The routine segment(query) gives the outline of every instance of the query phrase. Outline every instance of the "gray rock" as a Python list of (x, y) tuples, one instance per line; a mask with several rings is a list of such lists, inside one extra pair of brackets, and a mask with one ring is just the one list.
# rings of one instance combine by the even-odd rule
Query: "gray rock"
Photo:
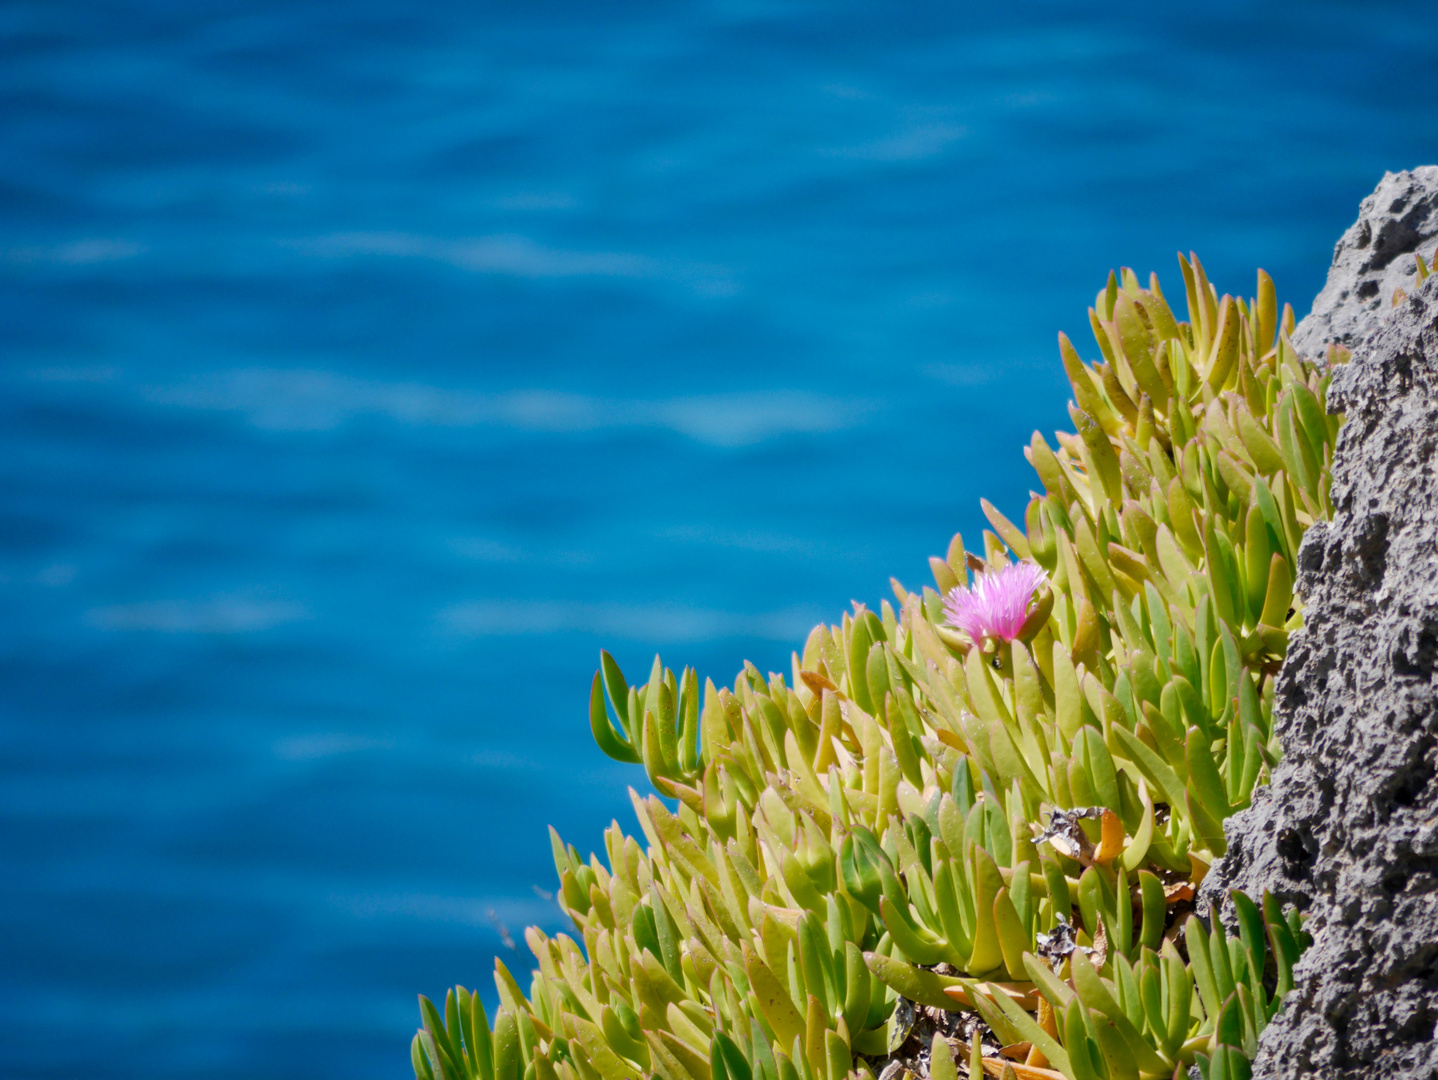
[[(1311, 527), (1300, 550), (1298, 588), (1305, 601), (1305, 628), (1295, 635), (1276, 685), (1274, 721), (1286, 754), (1265, 794), (1227, 824), (1230, 852), (1208, 876), (1201, 899), (1213, 902), (1232, 886), (1258, 896), (1265, 887), (1310, 913), (1308, 928), (1315, 939), (1295, 971), (1295, 987), (1260, 1042), (1254, 1077), (1428, 1080), (1438, 1075), (1438, 624), (1438, 280), (1435, 275), (1358, 343), (1352, 362), (1334, 371), (1329, 408), (1347, 413), (1334, 462), (1334, 522)], [(1336, 305), (1325, 310), (1334, 326), (1361, 335), (1361, 312)], [(1380, 194), (1407, 174), (1438, 178), (1437, 168), (1385, 178)], [(1358, 227), (1374, 214), (1369, 199)], [(1341, 260), (1355, 229), (1338, 245)]]
[(1338, 241), (1326, 284), (1315, 300), (1311, 313), (1299, 323), (1290, 339), (1299, 352), (1313, 360), (1322, 360), (1331, 341), (1353, 349), (1389, 315), (1396, 288), (1410, 295), (1417, 289), (1415, 253), (1421, 254), (1430, 265), (1438, 240), (1438, 166), (1430, 166), (1385, 175), (1375, 191), (1361, 202), (1359, 217)]

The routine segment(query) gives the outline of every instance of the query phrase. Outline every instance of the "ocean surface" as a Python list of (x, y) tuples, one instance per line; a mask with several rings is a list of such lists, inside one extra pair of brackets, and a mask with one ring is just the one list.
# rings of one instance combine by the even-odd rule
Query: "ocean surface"
[(1113, 266), (1155, 271), (1181, 297), (1175, 251), (1197, 249), (1221, 290), (1250, 294), (1262, 265), (1302, 315), (1323, 279), (1334, 242), (1383, 171), (1438, 160), (1438, 5), (1301, 3), (1191, 5), (754, 3), (45, 2), (0, 5), (0, 1041), (3, 1077), (406, 1078), (416, 994), (463, 982), (493, 997), (492, 958), (528, 971), (523, 926), (560, 930), (546, 825), (588, 851), (612, 818), (633, 829), (626, 791), (643, 772), (605, 760), (589, 738), (584, 707), (601, 646), (641, 678), (654, 656), (729, 683), (744, 659), (784, 672), (811, 623), (887, 597), (889, 575), (917, 587), (956, 529), (979, 545), (981, 494), (1017, 515), (1033, 482), (1020, 450), (1032, 432), (1068, 424), (1054, 334), (1063, 328), (1092, 357), (1085, 310)]

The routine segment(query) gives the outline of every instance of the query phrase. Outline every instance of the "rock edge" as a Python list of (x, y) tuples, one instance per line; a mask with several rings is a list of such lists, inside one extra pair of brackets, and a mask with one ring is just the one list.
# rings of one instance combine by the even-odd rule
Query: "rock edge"
[(1394, 310), (1382, 290), (1404, 263), (1413, 267), (1412, 246), (1438, 231), (1438, 166), (1387, 175), (1337, 247), (1327, 285), (1293, 339), (1308, 355), (1318, 356), (1332, 339), (1355, 349), (1351, 363), (1334, 371), (1328, 406), (1348, 417), (1337, 444), (1333, 473), (1334, 521), (1310, 527), (1299, 554), (1298, 588), (1305, 601), (1305, 628), (1295, 635), (1276, 686), (1274, 720), (1286, 756), (1251, 808), (1227, 822), (1229, 853), (1206, 879), (1201, 900), (1213, 905), (1232, 887), (1257, 895), (1265, 889), (1309, 912), (1314, 942), (1295, 969), (1295, 987), (1260, 1041), (1254, 1077), (1428, 1080), (1438, 1075), (1438, 640), (1438, 278), (1402, 287), (1409, 297)]

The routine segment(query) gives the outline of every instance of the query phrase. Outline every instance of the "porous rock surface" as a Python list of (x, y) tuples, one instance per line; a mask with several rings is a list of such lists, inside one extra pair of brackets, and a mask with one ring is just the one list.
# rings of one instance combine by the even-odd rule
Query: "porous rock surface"
[[(1265, 888), (1311, 914), (1307, 926), (1315, 940), (1295, 969), (1295, 987), (1260, 1041), (1255, 1078), (1428, 1080), (1438, 1076), (1438, 654), (1438, 279), (1436, 275), (1390, 313), (1329, 307), (1327, 326), (1353, 335), (1354, 359), (1334, 372), (1328, 407), (1348, 417), (1338, 439), (1333, 474), (1334, 521), (1310, 527), (1299, 554), (1298, 590), (1305, 601), (1305, 629), (1295, 634), (1276, 686), (1274, 721), (1285, 755), (1268, 788), (1259, 792), (1251, 808), (1227, 822), (1229, 852), (1204, 881), (1201, 910), (1237, 886), (1256, 898)], [(1428, 175), (1438, 187), (1438, 167), (1385, 177), (1376, 198), (1405, 176)], [(1362, 217), (1339, 244), (1337, 260), (1365, 223)], [(1373, 198), (1362, 205), (1371, 220)]]
[(1314, 302), (1312, 311), (1296, 328), (1290, 339), (1301, 355), (1321, 361), (1330, 342), (1354, 349), (1392, 307), (1395, 289), (1411, 295), (1418, 286), (1415, 254), (1421, 254), (1431, 266), (1438, 243), (1438, 164), (1395, 173), (1386, 173), (1374, 192), (1362, 201), (1358, 219), (1338, 241), (1326, 283)]

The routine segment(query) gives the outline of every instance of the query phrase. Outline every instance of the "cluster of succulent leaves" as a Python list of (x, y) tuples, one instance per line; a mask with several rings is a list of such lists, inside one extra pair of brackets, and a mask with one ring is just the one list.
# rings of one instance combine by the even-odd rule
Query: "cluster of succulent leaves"
[[(1267, 777), (1279, 754), (1270, 719), (1274, 676), (1302, 614), (1292, 575), (1303, 530), (1331, 513), (1328, 478), (1339, 421), (1325, 412), (1326, 374), (1293, 352), (1291, 307), (1279, 312), (1271, 279), (1260, 271), (1256, 299), (1219, 298), (1196, 258), (1181, 260), (1189, 318), (1178, 321), (1153, 276), (1145, 289), (1129, 269), (1111, 277), (1089, 314), (1101, 360), (1087, 364), (1060, 334), (1075, 433), (1057, 433), (1055, 449), (1036, 433), (1026, 453), (1042, 484), (1018, 527), (988, 504), (982, 556), (955, 537), (945, 558), (931, 560), (936, 588), (894, 588), (896, 600), (813, 629), (788, 678), (746, 666), (730, 689), (655, 665), (646, 683), (631, 686), (607, 653), (592, 685), (592, 735), (609, 756), (643, 766), (660, 797), (631, 794), (643, 841), (610, 825), (603, 858), (582, 856), (552, 833), (562, 903), (579, 936), (525, 934), (538, 963), (527, 991), (497, 962), (498, 1009), (492, 1029), (479, 995), (456, 986), (441, 1011), (425, 998), (411, 1056), (419, 1080), (836, 1080), (871, 1074), (905, 1039), (916, 1007), (980, 1014), (990, 1045), (934, 1039), (926, 1068), (936, 1079), (1113, 1080), (1176, 1076), (1197, 1062), (1208, 1080), (1247, 1080), (1258, 1034), (1279, 1007), (1304, 938), (1297, 914), (1234, 894), (1237, 935), (1191, 916), (1194, 888), (1225, 847), (1222, 825)], [(944, 624), (942, 594), (1015, 560), (1035, 560), (1049, 575), (1017, 640), (973, 642)]]

